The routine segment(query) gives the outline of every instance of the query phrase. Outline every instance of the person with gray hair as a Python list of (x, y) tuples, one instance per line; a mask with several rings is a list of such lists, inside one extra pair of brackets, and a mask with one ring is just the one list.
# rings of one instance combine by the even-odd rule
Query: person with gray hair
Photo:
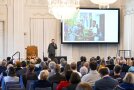
[(67, 65), (67, 61), (63, 58), (60, 59), (61, 68), (61, 72), (63, 72), (66, 65)]
[(54, 61), (51, 61), (48, 66), (49, 66), (49, 70), (50, 70), (48, 78), (49, 77), (50, 77), (54, 75), (55, 73), (54, 68), (55, 70), (56, 64)]
[(86, 75), (88, 73), (88, 69), (84, 66), (83, 65), (80, 69), (80, 72), (82, 76)]

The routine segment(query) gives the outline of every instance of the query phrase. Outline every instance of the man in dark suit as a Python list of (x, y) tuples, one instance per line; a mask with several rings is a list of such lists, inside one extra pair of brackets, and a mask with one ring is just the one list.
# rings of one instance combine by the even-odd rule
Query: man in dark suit
[(103, 78), (95, 82), (95, 90), (112, 90), (118, 85), (118, 81), (116, 80), (115, 80), (109, 76), (109, 70), (106, 66), (105, 68), (101, 68), (99, 71), (99, 72), (101, 76)]
[(48, 57), (52, 59), (56, 58), (55, 57), (55, 51), (57, 48), (57, 44), (56, 44), (54, 39), (50, 40), (53, 41), (49, 44), (48, 49)]

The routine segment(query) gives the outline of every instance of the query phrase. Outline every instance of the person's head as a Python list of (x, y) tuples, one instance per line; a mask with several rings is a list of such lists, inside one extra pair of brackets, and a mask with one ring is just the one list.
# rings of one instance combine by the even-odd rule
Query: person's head
[(110, 58), (109, 62), (110, 60), (110, 65), (114, 65), (114, 60), (115, 59), (111, 58)]
[(93, 90), (90, 84), (86, 82), (82, 82), (78, 84), (76, 88), (76, 90)]
[(126, 64), (126, 60), (124, 59), (122, 60), (121, 58), (120, 63), (121, 64)]
[(21, 64), (22, 67), (26, 67), (26, 62), (24, 61), (22, 61)]
[(70, 64), (67, 64), (64, 69), (64, 72), (71, 71), (71, 69)]
[(63, 58), (61, 58), (60, 61), (61, 66), (65, 67), (67, 63), (67, 61)]
[(72, 70), (76, 70), (77, 68), (77, 64), (74, 62), (72, 62), (71, 65), (70, 65)]
[(48, 70), (44, 70), (40, 72), (40, 80), (47, 80), (49, 74)]
[(134, 85), (134, 74), (130, 72), (128, 72), (123, 79), (123, 82), (127, 83), (132, 84)]
[(72, 72), (71, 70), (67, 71), (65, 73), (66, 80), (69, 81), (71, 76)]
[(70, 83), (73, 84), (78, 84), (81, 80), (81, 79), (78, 73), (74, 72), (71, 74), (70, 81)]
[(8, 71), (10, 67), (13, 67), (13, 64), (9, 64), (7, 65), (7, 69)]
[(16, 61), (16, 66), (17, 68), (21, 67), (21, 62), (20, 61)]
[(96, 70), (97, 68), (97, 62), (96, 61), (92, 61), (91, 63), (90, 61), (90, 69), (92, 70)]
[(39, 58), (37, 58), (36, 64), (40, 64), (41, 63), (41, 59)]
[(41, 62), (40, 64), (40, 68), (43, 70), (44, 69), (48, 69), (48, 68), (45, 62)]
[(92, 23), (93, 27), (97, 26), (96, 25), (96, 21), (94, 19)]
[(106, 67), (104, 67), (100, 69), (99, 72), (101, 76), (102, 77), (106, 75), (110, 75), (108, 74), (110, 73), (108, 68)]
[(33, 72), (35, 68), (34, 64), (29, 64), (28, 70), (29, 72)]
[(4, 59), (1, 64), (1, 66), (6, 67), (7, 63)]
[(80, 69), (80, 72), (82, 75), (83, 76), (88, 73), (88, 69), (84, 66), (83, 65)]
[(57, 64), (53, 61), (52, 60), (49, 64), (49, 68), (52, 69), (54, 69), (56, 65)]
[(84, 56), (81, 56), (80, 59), (80, 61), (83, 61)]
[(120, 73), (122, 69), (120, 65), (116, 65), (114, 68), (114, 73), (116, 74), (120, 74)]
[(105, 66), (106, 64), (105, 60), (103, 58), (100, 63), (100, 65), (101, 65)]
[(100, 56), (97, 56), (96, 59), (99, 60), (101, 59)]
[(46, 57), (43, 58), (44, 61), (48, 61), (48, 58)]
[(54, 43), (55, 43), (55, 39), (52, 39), (51, 42)]
[(9, 68), (7, 73), (9, 74), (7, 75), (12, 77), (16, 75), (14, 67), (11, 67)]
[(55, 72), (56, 73), (60, 73), (60, 67), (57, 63), (54, 70)]
[(86, 62), (82, 65), (85, 66), (88, 70), (89, 68), (89, 62)]

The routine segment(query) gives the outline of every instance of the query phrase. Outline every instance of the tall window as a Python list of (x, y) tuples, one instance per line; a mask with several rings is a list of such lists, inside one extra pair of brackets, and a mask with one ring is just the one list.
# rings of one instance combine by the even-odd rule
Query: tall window
[(1, 61), (4, 57), (4, 22), (0, 21), (0, 59)]

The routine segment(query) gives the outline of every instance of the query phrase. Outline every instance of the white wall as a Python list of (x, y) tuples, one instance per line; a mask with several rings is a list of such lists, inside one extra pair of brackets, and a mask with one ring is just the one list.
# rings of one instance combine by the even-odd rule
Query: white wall
[[(3, 16), (0, 15), (0, 19), (4, 19), (2, 20), (6, 23), (5, 26), (6, 38), (7, 36), (5, 48), (6, 53), (4, 57), (6, 58), (6, 56), (10, 56), (16, 52), (16, 51), (20, 51), (21, 53), (21, 58), (25, 58), (26, 54), (26, 52), (25, 48), (29, 45), (37, 45), (39, 50), (39, 56), (42, 57), (43, 50), (44, 52), (46, 57), (47, 55), (47, 47), (53, 37), (54, 38), (56, 39), (57, 46), (58, 44), (57, 56), (64, 55), (64, 56), (68, 56), (69, 60), (79, 60), (79, 57), (82, 55), (86, 56), (89, 60), (90, 57), (99, 55), (103, 57), (112, 56), (116, 56), (117, 52), (119, 49), (123, 49), (123, 43), (124, 43), (122, 38), (124, 34), (122, 33), (124, 32), (122, 26), (123, 28), (123, 15), (121, 14), (121, 25), (121, 38), (120, 43), (119, 45), (115, 44), (93, 44), (67, 45), (61, 44), (61, 38), (60, 21), (56, 20), (53, 16), (48, 13), (47, 2), (47, 0), (8, 0), (8, 3), (2, 3), (4, 4), (0, 7), (4, 8), (2, 12), (3, 12)], [(81, 7), (98, 7), (98, 6), (93, 4), (88, 0), (81, 0)], [(121, 13), (122, 13), (122, 7), (123, 9), (122, 2), (123, 4), (122, 0), (118, 0), (117, 2), (111, 5), (111, 7), (117, 7), (121, 9)], [(44, 50), (41, 49), (45, 48), (44, 49)]]

